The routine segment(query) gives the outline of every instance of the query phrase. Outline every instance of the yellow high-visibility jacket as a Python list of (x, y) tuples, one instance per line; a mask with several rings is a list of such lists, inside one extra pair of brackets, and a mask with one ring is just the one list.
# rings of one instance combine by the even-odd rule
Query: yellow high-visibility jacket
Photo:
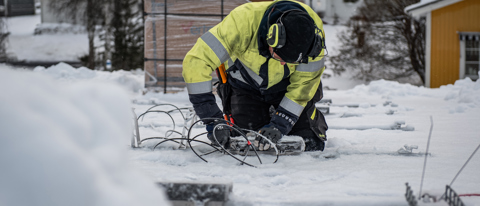
[[(273, 4), (280, 1), (274, 1), (272, 2), (257, 2), (247, 3), (240, 6), (231, 11), (229, 15), (220, 23), (201, 36), (193, 47), (186, 55), (183, 62), (183, 76), (186, 83), (189, 95), (211, 94), (212, 90), (212, 72), (224, 62), (227, 69), (237, 60), (239, 60), (250, 76), (259, 85), (261, 84), (266, 85), (267, 90), (280, 82), (285, 78), (289, 78), (290, 83), (287, 87), (287, 91), (280, 105), (280, 107), (299, 117), (308, 101), (312, 99), (320, 84), (320, 79), (324, 69), (324, 49), (315, 59), (309, 58), (308, 64), (301, 64), (297, 65), (287, 63), (285, 67), (277, 60), (260, 55), (258, 43), (259, 27), (266, 10)], [(298, 4), (306, 10), (315, 23), (318, 28), (323, 31), (323, 23), (316, 13), (309, 6), (296, 1), (284, 0)], [(268, 61), (268, 78), (264, 79), (260, 76), (260, 67)], [(209, 110), (209, 112), (217, 114), (198, 114), (201, 118), (218, 116), (218, 110)], [(241, 76), (232, 74), (232, 77), (242, 80)], [(324, 32), (318, 33), (325, 39)]]

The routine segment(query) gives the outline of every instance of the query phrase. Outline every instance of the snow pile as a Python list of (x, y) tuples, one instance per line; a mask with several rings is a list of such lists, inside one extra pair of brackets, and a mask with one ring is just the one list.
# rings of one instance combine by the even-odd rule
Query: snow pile
[(46, 74), (57, 80), (65, 82), (73, 82), (79, 80), (88, 80), (98, 82), (115, 82), (123, 87), (129, 91), (136, 93), (142, 91), (144, 87), (144, 73), (141, 71), (136, 71), (130, 72), (121, 70), (112, 72), (92, 70), (84, 67), (81, 67), (77, 69), (65, 63), (60, 63), (49, 68), (41, 67), (36, 67), (34, 71)]
[(480, 81), (473, 82), (470, 78), (465, 78), (467, 79), (457, 80), (454, 85), (441, 86), (441, 89), (448, 89), (449, 91), (444, 99), (447, 101), (453, 101), (459, 104), (454, 108), (450, 109), (450, 113), (460, 112), (465, 112), (469, 108), (480, 107)]
[(417, 96), (442, 97), (447, 101), (455, 101), (458, 103), (468, 104), (472, 106), (480, 106), (480, 81), (473, 81), (469, 78), (458, 80), (452, 85), (441, 86), (439, 89), (428, 89), (424, 87), (419, 87), (409, 84), (402, 84), (397, 82), (384, 80), (373, 81), (368, 85), (359, 85), (348, 91), (350, 93), (369, 95), (380, 95), (386, 98), (398, 97)]
[[(101, 206), (136, 205), (167, 205), (164, 195), (154, 184), (152, 180), (131, 169), (128, 160), (129, 141), (132, 127), (131, 121), (132, 117), (130, 99), (123, 89), (113, 84), (86, 82), (76, 82), (69, 85), (61, 85), (47, 77), (38, 73), (0, 68), (0, 113), (2, 117), (0, 121), (0, 136), (2, 140), (0, 147), (0, 205), (97, 205)], [(79, 72), (85, 76), (89, 77), (90, 73)]]
[(459, 102), (457, 103), (462, 103), (480, 105), (480, 81), (475, 82), (470, 79), (471, 78), (467, 78), (462, 80), (457, 80), (454, 85), (441, 86), (443, 87), (441, 88), (449, 88), (454, 91), (450, 91), (445, 98), (445, 100), (453, 100)]
[(77, 25), (66, 23), (44, 23), (36, 25), (35, 32), (33, 33), (38, 34), (55, 34), (62, 33), (60, 34), (69, 33), (77, 34), (80, 33), (85, 33), (86, 31), (84, 26), (82, 25)]
[(402, 84), (397, 82), (384, 80), (379, 80), (377, 81), (372, 81), (368, 86), (363, 84), (357, 86), (350, 90), (350, 92), (355, 93), (361, 93), (366, 95), (370, 95), (374, 94), (377, 95), (381, 95), (387, 98), (394, 96), (413, 96), (420, 95), (426, 88), (414, 86), (410, 84)]

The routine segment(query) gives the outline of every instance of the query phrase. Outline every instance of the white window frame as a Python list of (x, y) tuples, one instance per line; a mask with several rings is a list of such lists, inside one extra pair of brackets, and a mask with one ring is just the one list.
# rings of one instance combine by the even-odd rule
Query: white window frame
[[(478, 80), (479, 78), (478, 74), (476, 75), (468, 75), (468, 76), (465, 74), (466, 70), (465, 66), (466, 64), (466, 47), (465, 40), (468, 38), (478, 38), (475, 40), (480, 41), (480, 32), (456, 32), (459, 34), (460, 44), (460, 64), (459, 75), (460, 79), (464, 79), (464, 78), (468, 77), (473, 80)], [(479, 58), (479, 72), (480, 70), (480, 57)], [(480, 45), (479, 48), (480, 50)], [(479, 54), (480, 55), (480, 51)]]

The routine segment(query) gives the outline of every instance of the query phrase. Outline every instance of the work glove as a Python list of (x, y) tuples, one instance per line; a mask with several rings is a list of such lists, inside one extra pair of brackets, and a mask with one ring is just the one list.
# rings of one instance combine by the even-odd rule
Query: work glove
[(227, 144), (230, 137), (230, 128), (225, 125), (218, 125), (221, 124), (226, 124), (226, 122), (222, 120), (215, 120), (206, 125), (207, 135), (208, 139), (216, 146), (224, 146)]
[[(282, 138), (282, 133), (275, 127), (271, 125), (266, 125), (260, 129), (259, 132), (261, 134), (267, 138), (272, 142), (275, 144)], [(261, 136), (257, 136), (254, 142), (254, 146), (255, 146), (261, 151), (270, 149), (271, 146), (269, 142), (262, 137)]]

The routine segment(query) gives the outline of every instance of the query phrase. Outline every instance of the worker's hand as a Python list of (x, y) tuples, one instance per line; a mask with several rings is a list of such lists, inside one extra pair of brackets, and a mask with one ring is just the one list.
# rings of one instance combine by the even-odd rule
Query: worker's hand
[[(260, 129), (259, 132), (261, 134), (267, 138), (273, 143), (276, 144), (282, 137), (282, 133), (275, 127), (271, 125), (266, 125)], [(257, 136), (255, 140), (254, 145), (255, 146), (261, 151), (270, 149), (271, 146), (269, 141), (260, 136)]]
[(226, 143), (227, 144), (230, 137), (230, 130), (225, 121), (221, 120), (216, 120), (206, 125), (206, 129), (208, 133), (207, 136), (209, 140), (214, 144), (212, 145), (221, 146), (225, 147)]

